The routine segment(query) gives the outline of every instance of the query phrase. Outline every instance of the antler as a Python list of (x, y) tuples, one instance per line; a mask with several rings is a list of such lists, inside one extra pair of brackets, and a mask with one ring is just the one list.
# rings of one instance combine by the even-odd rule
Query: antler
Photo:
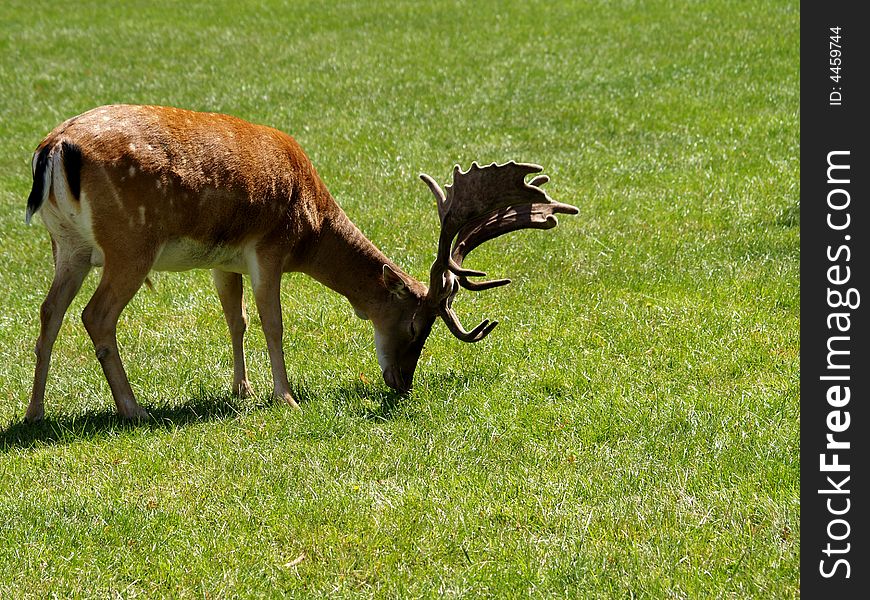
[(483, 290), (508, 284), (510, 280), (471, 281), (468, 277), (483, 277), (486, 273), (463, 268), (461, 263), (472, 250), (487, 241), (504, 234), (521, 229), (550, 229), (558, 224), (555, 213), (576, 214), (580, 211), (574, 206), (553, 201), (540, 187), (550, 180), (546, 175), (539, 175), (526, 184), (525, 177), (543, 170), (540, 165), (511, 162), (501, 165), (493, 164), (483, 167), (474, 162), (466, 173), (457, 164), (453, 171), (453, 184), (446, 186), (446, 194), (431, 177), (425, 174), (419, 175), (436, 197), (441, 225), (437, 255), (430, 271), (430, 295), (439, 307), (439, 313), (453, 334), (464, 341), (473, 342), (483, 339), (497, 325), (497, 321), (486, 320), (469, 332), (464, 329), (452, 308), (453, 300), (460, 287), (475, 291)]

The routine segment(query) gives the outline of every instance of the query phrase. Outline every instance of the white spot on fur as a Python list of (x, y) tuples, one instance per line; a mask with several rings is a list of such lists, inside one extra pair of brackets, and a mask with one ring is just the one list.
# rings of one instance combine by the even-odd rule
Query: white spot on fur
[(128, 171), (128, 173), (130, 177), (134, 177), (136, 175), (137, 171), (136, 167), (135, 166), (131, 166)]
[(129, 149), (133, 152), (136, 152), (137, 148), (135, 144), (134, 143), (130, 143), (129, 145)]
[(144, 225), (146, 221), (146, 209), (144, 205), (140, 205), (139, 208), (140, 224)]

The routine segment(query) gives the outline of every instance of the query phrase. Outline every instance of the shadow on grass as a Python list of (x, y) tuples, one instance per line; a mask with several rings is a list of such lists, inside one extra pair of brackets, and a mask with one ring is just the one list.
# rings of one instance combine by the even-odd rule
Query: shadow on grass
[(421, 385), (408, 394), (399, 394), (383, 386), (374, 386), (358, 381), (352, 381), (339, 390), (336, 401), (347, 407), (352, 414), (370, 421), (387, 421), (398, 417), (414, 419), (429, 412), (421, 409), (420, 398), (426, 398), (430, 401), (440, 398), (447, 402), (449, 397), (471, 389), (488, 388), (499, 378), (499, 374), (488, 371), (469, 372), (452, 370), (430, 372), (424, 380), (420, 381)]
[(258, 398), (240, 399), (228, 393), (221, 394), (204, 392), (181, 404), (146, 406), (150, 417), (136, 421), (128, 421), (118, 416), (114, 408), (74, 415), (48, 415), (39, 423), (28, 423), (21, 420), (12, 422), (0, 431), (0, 453), (15, 448), (29, 448), (69, 443), (98, 436), (140, 429), (155, 430), (169, 430), (204, 422), (226, 420), (264, 408), (271, 404), (271, 399), (265, 401)]
[[(383, 386), (369, 384), (356, 379), (344, 382), (340, 387), (325, 391), (327, 395), (337, 407), (343, 408), (350, 413), (368, 420), (385, 421), (392, 417), (396, 409), (402, 406), (407, 400), (407, 396), (403, 396)], [(303, 407), (309, 402), (317, 399), (308, 395), (304, 389), (293, 388), (292, 392)]]
[[(113, 408), (73, 415), (47, 415), (39, 423), (28, 423), (22, 420), (13, 421), (0, 431), (0, 454), (16, 448), (25, 449), (72, 443), (80, 440), (138, 430), (165, 431), (207, 422), (229, 420), (263, 410), (278, 403), (268, 393), (243, 400), (229, 393), (217, 393), (204, 390), (199, 394), (180, 404), (145, 405), (150, 417), (136, 421), (130, 421), (119, 417)], [(356, 407), (359, 415), (369, 420), (388, 420), (405, 399), (390, 391), (375, 389), (358, 381), (350, 381), (336, 389), (329, 390), (326, 397), (312, 391), (305, 385), (291, 384), (291, 391), (302, 407), (323, 401), (328, 398), (341, 405)], [(366, 398), (368, 406), (360, 407), (360, 398)]]

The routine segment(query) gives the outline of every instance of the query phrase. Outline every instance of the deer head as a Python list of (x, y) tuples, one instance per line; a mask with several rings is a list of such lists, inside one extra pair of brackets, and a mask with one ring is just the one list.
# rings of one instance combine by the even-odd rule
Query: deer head
[[(550, 180), (546, 175), (539, 175), (526, 183), (526, 176), (544, 170), (540, 165), (511, 162), (504, 164), (493, 164), (482, 167), (475, 162), (464, 173), (458, 165), (454, 167), (452, 184), (446, 186), (446, 193), (428, 174), (419, 175), (435, 196), (441, 225), (436, 258), (431, 267), (429, 287), (410, 281), (385, 264), (384, 269), (384, 283), (402, 307), (387, 326), (375, 325), (375, 337), (379, 361), (386, 384), (400, 392), (409, 391), (422, 348), (436, 318), (440, 317), (454, 336), (463, 341), (476, 342), (487, 336), (499, 322), (486, 319), (470, 331), (464, 328), (453, 308), (455, 297), (461, 288), (473, 291), (480, 291), (508, 284), (510, 279), (479, 281), (471, 278), (484, 277), (487, 273), (464, 268), (462, 264), (468, 253), (485, 242), (507, 233), (522, 229), (550, 229), (558, 224), (556, 213), (578, 214), (577, 207), (552, 200), (541, 187)], [(380, 333), (389, 329), (391, 334)]]
[(374, 337), (378, 362), (385, 382), (388, 386), (403, 394), (410, 391), (415, 370), (425, 342), (430, 333), (436, 317), (427, 300), (427, 289), (423, 284), (404, 274), (399, 270), (384, 263), (383, 268), (383, 281), (392, 301), (385, 305), (385, 310), (379, 311), (372, 319), (375, 331)]

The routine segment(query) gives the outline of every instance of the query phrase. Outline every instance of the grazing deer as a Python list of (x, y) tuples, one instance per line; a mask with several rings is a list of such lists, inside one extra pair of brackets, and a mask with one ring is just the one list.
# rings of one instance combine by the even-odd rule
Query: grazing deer
[(210, 268), (231, 335), (234, 369), (232, 389), (242, 397), (251, 394), (242, 344), (248, 321), (242, 295), (242, 274), (249, 274), (267, 345), (275, 396), (296, 407), (288, 382), (282, 344), (283, 328), (279, 289), (282, 273), (301, 270), (349, 299), (357, 316), (372, 321), (378, 362), (388, 387), (407, 393), (424, 343), (439, 315), (457, 338), (471, 343), (486, 337), (498, 323), (486, 321), (467, 332), (451, 306), (460, 287), (477, 291), (505, 284), (510, 280), (476, 281), (469, 278), (486, 274), (461, 267), (464, 257), (481, 243), (508, 232), (524, 228), (549, 229), (557, 224), (555, 213), (577, 214), (576, 207), (552, 201), (540, 187), (549, 180), (543, 174), (526, 183), (526, 176), (543, 170), (537, 165), (513, 163), (481, 167), (474, 163), (466, 173), (455, 166), (452, 183), (444, 192), (430, 176), (420, 175), (436, 197), (442, 232), (428, 287), (403, 272), (368, 240), (337, 205), (297, 141), (282, 132), (225, 115), (151, 106), (114, 105), (94, 109), (61, 123), (39, 144), (32, 161), (33, 187), (27, 202), (26, 223), (39, 211), (51, 238), (56, 275), (41, 309), (34, 382), (26, 419), (33, 422), (44, 417), (44, 395), (52, 348), (65, 313), (92, 266), (103, 266), (100, 283), (81, 315), (121, 416), (131, 418), (148, 416), (135, 399), (119, 354), (115, 331), (119, 315), (153, 270), (173, 271)]

